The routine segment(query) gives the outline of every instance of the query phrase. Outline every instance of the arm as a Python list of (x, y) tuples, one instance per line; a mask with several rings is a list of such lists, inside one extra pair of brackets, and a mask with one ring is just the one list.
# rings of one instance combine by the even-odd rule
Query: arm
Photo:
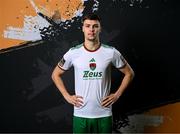
[(119, 71), (121, 71), (124, 75), (124, 77), (119, 87), (115, 93), (111, 94), (103, 99), (102, 104), (102, 106), (107, 107), (110, 105), (111, 105), (116, 102), (128, 86), (134, 77), (134, 72), (133, 70), (127, 62), (126, 65), (122, 68), (119, 69)]
[(80, 96), (74, 95), (70, 95), (67, 90), (63, 82), (62, 77), (61, 79), (62, 73), (63, 75), (65, 71), (61, 69), (57, 66), (56, 66), (52, 74), (52, 79), (56, 86), (63, 96), (67, 102), (77, 107), (80, 107), (82, 104), (83, 103), (81, 99), (83, 98)]
[(115, 93), (118, 97), (120, 97), (124, 91), (128, 86), (133, 79), (135, 74), (134, 73), (134, 72), (128, 63), (127, 63), (124, 68), (118, 70), (121, 71), (124, 75), (124, 77), (121, 84), (118, 89)]

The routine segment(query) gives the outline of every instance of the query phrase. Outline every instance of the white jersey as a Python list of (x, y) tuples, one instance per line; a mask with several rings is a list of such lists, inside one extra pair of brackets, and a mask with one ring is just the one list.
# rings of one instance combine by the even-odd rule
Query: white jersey
[(109, 95), (110, 91), (111, 83), (111, 64), (115, 66), (117, 68), (121, 68), (126, 64), (124, 59), (123, 57), (118, 50), (113, 47), (112, 47), (102, 44), (100, 46), (97, 50), (93, 51), (88, 50), (83, 44), (81, 44), (77, 46), (72, 48), (66, 53), (58, 64), (59, 67), (64, 70), (68, 70), (71, 66), (74, 66), (75, 78), (75, 94), (83, 97), (83, 105), (80, 107), (74, 107), (74, 116), (80, 117), (91, 118), (97, 118), (111, 116), (112, 114), (111, 106), (109, 107), (102, 107), (101, 105), (102, 99), (108, 95)]

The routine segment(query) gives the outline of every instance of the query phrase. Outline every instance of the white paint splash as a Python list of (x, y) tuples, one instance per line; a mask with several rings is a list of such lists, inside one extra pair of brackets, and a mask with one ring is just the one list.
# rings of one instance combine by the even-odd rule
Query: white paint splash
[(97, 11), (99, 6), (99, 2), (97, 0), (93, 0), (95, 1), (95, 3), (92, 8), (93, 12)]
[[(4, 32), (4, 38), (15, 39), (26, 41), (33, 41), (40, 40), (42, 39), (40, 35), (40, 31), (39, 29), (44, 27), (48, 27), (50, 25), (48, 21), (39, 16), (26, 16), (25, 14), (24, 18), (24, 22), (22, 23), (24, 23), (22, 28), (13, 27), (11, 26), (7, 27), (7, 28)], [(29, 0), (33, 8), (36, 12), (36, 13), (39, 12), (39, 11), (33, 0)]]
[[(34, 16), (26, 16), (25, 14), (24, 19), (24, 23), (22, 28), (10, 26), (5, 29), (7, 30), (4, 30), (4, 35), (3, 33), (4, 38), (14, 39), (26, 41), (33, 41), (40, 40), (42, 39), (40, 34), (40, 30), (39, 29), (50, 26), (51, 24), (45, 19), (38, 15), (33, 17)], [(79, 9), (74, 13), (74, 17), (81, 17), (83, 15), (82, 13), (84, 9)], [(33, 0), (29, 0), (29, 1), (31, 4), (36, 13), (40, 12), (38, 8), (35, 4)], [(67, 20), (62, 19), (61, 22), (65, 22)], [(64, 30), (66, 28), (65, 26)], [(85, 1), (87, 0), (83, 0)]]
[(36, 13), (40, 11), (39, 10), (37, 6), (35, 5), (34, 0), (29, 0), (29, 1), (36, 12)]
[(80, 9), (76, 11), (75, 12), (75, 17), (82, 17), (83, 13), (82, 13), (84, 9)]
[(4, 38), (15, 39), (27, 41), (33, 41), (42, 39), (40, 35), (40, 31), (39, 29), (44, 27), (48, 27), (50, 25), (46, 20), (39, 16), (34, 16), (36, 17), (30, 16), (24, 16), (24, 23), (23, 28), (12, 27), (12, 26), (7, 27), (7, 28), (4, 32)]
[[(92, 12), (94, 12), (98, 10), (99, 5), (99, 1), (97, 0), (93, 0), (94, 2), (93, 6), (92, 7)], [(90, 0), (82, 0), (83, 3), (88, 1)]]

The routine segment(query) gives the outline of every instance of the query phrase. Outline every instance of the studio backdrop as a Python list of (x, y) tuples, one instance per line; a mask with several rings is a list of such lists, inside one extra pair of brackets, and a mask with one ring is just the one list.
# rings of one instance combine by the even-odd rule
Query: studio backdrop
[[(64, 54), (68, 49), (83, 42), (82, 24), (81, 20), (84, 15), (91, 12), (97, 13), (101, 17), (102, 23), (102, 31), (100, 35), (101, 42), (117, 48), (127, 60), (135, 72), (135, 78), (123, 95), (113, 106), (114, 126), (113, 131), (120, 132), (123, 127), (128, 126), (128, 117), (165, 104), (174, 103), (180, 101), (180, 84), (179, 59), (180, 55), (179, 50), (179, 40), (178, 33), (180, 29), (178, 18), (179, 18), (179, 7), (177, 2), (172, 0), (79, 0), (0, 0), (0, 75), (1, 79), (0, 90), (0, 132), (72, 132), (72, 121), (73, 107), (67, 103), (53, 83), (51, 77), (52, 71)], [(71, 93), (74, 94), (74, 78), (73, 67), (63, 77), (65, 84)], [(119, 83), (122, 79), (122, 74), (113, 68), (112, 75), (112, 92), (117, 89)], [(141, 132), (145, 130), (141, 129)]]

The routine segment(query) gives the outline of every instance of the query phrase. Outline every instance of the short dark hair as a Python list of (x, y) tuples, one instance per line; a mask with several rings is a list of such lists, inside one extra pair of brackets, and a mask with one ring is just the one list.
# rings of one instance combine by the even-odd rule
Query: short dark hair
[(101, 22), (101, 20), (99, 16), (97, 14), (93, 13), (90, 13), (84, 16), (83, 16), (82, 20), (82, 24), (85, 20), (89, 19), (90, 20), (99, 20), (97, 21)]

